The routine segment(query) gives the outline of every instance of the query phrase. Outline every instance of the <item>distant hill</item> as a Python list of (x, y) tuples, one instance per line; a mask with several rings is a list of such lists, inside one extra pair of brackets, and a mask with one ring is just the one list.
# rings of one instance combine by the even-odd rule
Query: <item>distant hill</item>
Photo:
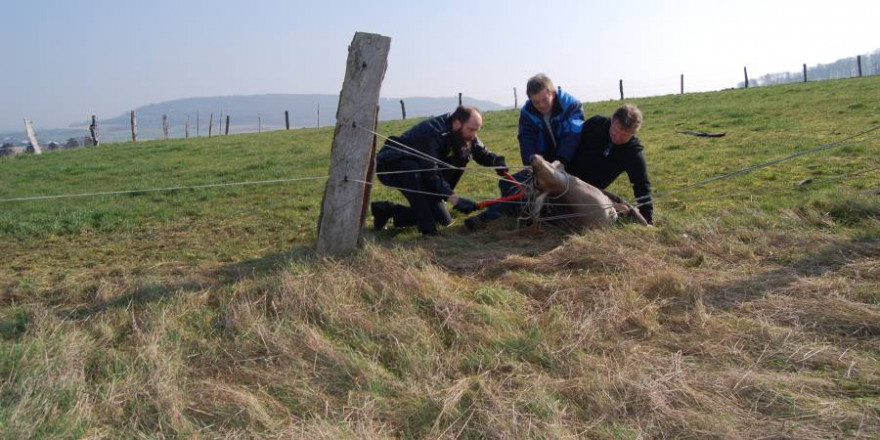
[[(137, 108), (139, 139), (161, 138), (162, 115), (168, 115), (169, 136), (175, 138), (184, 137), (186, 117), (190, 117), (190, 136), (207, 136), (209, 121), (213, 115), (213, 134), (219, 133), (220, 117), (230, 116), (230, 133), (256, 132), (260, 130), (276, 130), (285, 128), (284, 112), (289, 111), (290, 128), (323, 126), (334, 125), (338, 102), (338, 95), (320, 94), (269, 94), (259, 95), (189, 98), (162, 102)], [(403, 99), (406, 108), (407, 118), (436, 115), (452, 111), (458, 103), (458, 97), (408, 97)], [(99, 134), (102, 141), (121, 141), (130, 139), (130, 113), (125, 113), (109, 119), (99, 119)], [(38, 130), (37, 136), (40, 143), (52, 141), (64, 142), (67, 138), (88, 136), (88, 121), (71, 124), (69, 128), (45, 130)], [(380, 120), (401, 119), (400, 98), (380, 98)], [(463, 103), (475, 106), (485, 111), (498, 110), (506, 108), (494, 102), (463, 97)], [(0, 138), (15, 139), (23, 142), (24, 133), (0, 133)]]

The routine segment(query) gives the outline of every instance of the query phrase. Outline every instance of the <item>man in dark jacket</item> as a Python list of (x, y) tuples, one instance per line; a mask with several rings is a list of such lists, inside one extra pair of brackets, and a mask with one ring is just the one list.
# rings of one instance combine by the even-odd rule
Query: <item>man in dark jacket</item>
[(652, 195), (645, 157), (643, 153), (644, 147), (635, 135), (640, 128), (643, 116), (637, 107), (627, 104), (617, 109), (611, 118), (597, 115), (585, 121), (579, 146), (573, 160), (566, 168), (567, 172), (594, 186), (604, 190), (622, 173), (626, 173), (633, 188), (635, 203), (642, 215), (649, 224), (653, 224), (653, 215)]
[(471, 158), (482, 166), (495, 167), (499, 175), (507, 171), (504, 157), (490, 152), (476, 135), (482, 125), (482, 115), (476, 108), (469, 106), (460, 106), (452, 113), (439, 116), (420, 122), (398, 137), (390, 137), (376, 156), (376, 169), (379, 180), (385, 185), (399, 189), (409, 202), (409, 206), (383, 201), (371, 203), (375, 229), (382, 230), (390, 219), (396, 227), (416, 226), (423, 235), (437, 235), (437, 224), (448, 225), (452, 220), (443, 200), (452, 204), (454, 209), (464, 213), (474, 212), (478, 208), (474, 201), (456, 195), (453, 191)]
[[(518, 137), (523, 165), (528, 166), (533, 155), (539, 154), (549, 161), (560, 160), (565, 166), (573, 159), (580, 140), (584, 117), (581, 102), (569, 94), (563, 91), (561, 87), (555, 87), (551, 79), (542, 72), (528, 79), (526, 90), (528, 99), (520, 110)], [(516, 203), (501, 203), (492, 206), (482, 213), (464, 221), (469, 230), (479, 229), (488, 222), (504, 215), (513, 216), (519, 213), (520, 205)], [(519, 188), (507, 180), (501, 180), (498, 186), (503, 197), (514, 194)], [(519, 182), (525, 182), (530, 176), (529, 170), (524, 170), (511, 176)]]

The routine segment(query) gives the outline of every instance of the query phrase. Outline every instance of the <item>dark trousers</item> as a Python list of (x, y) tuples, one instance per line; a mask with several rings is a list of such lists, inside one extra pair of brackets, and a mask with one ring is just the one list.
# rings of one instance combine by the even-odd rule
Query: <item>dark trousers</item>
[[(485, 220), (494, 220), (504, 216), (518, 216), (526, 199), (522, 199), (518, 201), (496, 203), (488, 207), (482, 214)], [(519, 191), (519, 187), (513, 183), (505, 179), (499, 181), (499, 189), (502, 197), (509, 196), (515, 194)], [(528, 170), (523, 170), (511, 175), (518, 182), (523, 183), (529, 180), (531, 176)]]
[[(378, 174), (379, 181), (385, 185), (398, 188), (409, 202), (409, 206), (394, 204), (392, 208), (392, 219), (395, 227), (401, 227), (416, 226), (421, 233), (428, 234), (436, 232), (437, 224), (446, 225), (451, 224), (452, 218), (445, 205), (443, 197), (433, 195), (423, 194), (417, 191), (431, 192), (431, 189), (425, 187), (422, 172), (404, 172), (392, 174)], [(390, 164), (377, 164), (377, 173), (393, 171), (410, 171), (424, 168), (418, 162), (404, 159)]]

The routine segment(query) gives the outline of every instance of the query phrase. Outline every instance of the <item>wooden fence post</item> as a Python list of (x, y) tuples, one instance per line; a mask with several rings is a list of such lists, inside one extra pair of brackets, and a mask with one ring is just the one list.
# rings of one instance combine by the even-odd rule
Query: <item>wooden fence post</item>
[(136, 110), (131, 110), (130, 117), (131, 124), (131, 128), (132, 142), (137, 142), (138, 127), (137, 126), (137, 117)]
[(621, 78), (619, 81), (620, 99), (622, 101), (624, 100), (624, 96), (623, 81)]
[(162, 127), (163, 139), (168, 139), (168, 130), (167, 115), (163, 114), (162, 117)]
[(91, 119), (91, 123), (89, 128), (91, 137), (91, 141), (93, 146), (99, 146), (98, 131), (98, 126), (96, 116), (92, 114)]
[(680, 94), (684, 94), (684, 76), (685, 75), (681, 74), (680, 81)]
[(401, 98), (400, 103), (402, 115), (402, 120), (406, 120), (406, 111), (404, 102)]
[(458, 105), (461, 106), (462, 104), (462, 94), (460, 91), (458, 94)]
[(807, 82), (807, 66), (805, 62), (803, 65), (803, 82)]
[(197, 112), (197, 137), (200, 137), (200, 114), (201, 113)]
[(261, 116), (258, 112), (258, 133), (261, 133)]
[(858, 55), (857, 58), (858, 76), (861, 77), (862, 77), (862, 72), (861, 55)]
[(749, 86), (749, 81), (747, 71), (747, 69), (744, 65), (744, 69), (745, 85), (746, 90)]
[(285, 115), (285, 126), (286, 130), (289, 130), (290, 128), (289, 117), (289, 113), (286, 109), (284, 113)]
[(27, 152), (35, 154), (41, 154), (42, 150), (37, 140), (34, 129), (33, 130), (33, 125), (31, 120), (25, 119), (24, 122), (26, 133), (30, 143), (30, 146), (27, 150)]
[(316, 128), (320, 128), (320, 104), (317, 104), (317, 109), (316, 124)]
[(190, 134), (190, 116), (188, 115), (186, 115), (185, 122), (185, 138), (188, 139)]
[(225, 127), (225, 131), (224, 135), (227, 135), (227, 137), (229, 133), (230, 117), (227, 113), (225, 123), (226, 121)]
[[(368, 163), (368, 167), (366, 175), (365, 182), (370, 182), (371, 184), (367, 185), (365, 184), (363, 189), (362, 206), (360, 216), (360, 221), (357, 228), (362, 228), (365, 223), (367, 215), (369, 211), (371, 200), (371, 190), (375, 175), (375, 161), (377, 150), (377, 135), (372, 135), (371, 153)], [(380, 106), (376, 106), (374, 127), (378, 127)], [(358, 241), (358, 245), (362, 244), (362, 237), (359, 236)]]
[(208, 131), (208, 135), (209, 139), (212, 135), (213, 127), (213, 113), (210, 113)]
[(514, 109), (516, 109), (519, 107), (518, 104), (518, 98), (517, 91), (516, 87), (513, 88), (514, 98)]
[(367, 179), (370, 156), (370, 146), (374, 135), (370, 132), (376, 129), (376, 109), (378, 105), (381, 86), (387, 66), (387, 60), (391, 39), (381, 35), (358, 32), (350, 45), (345, 77), (340, 95), (330, 161), (331, 167), (323, 198), (318, 228), (317, 252), (321, 255), (342, 256), (354, 250), (358, 244), (362, 227), (361, 215), (364, 201), (364, 185), (354, 181)]

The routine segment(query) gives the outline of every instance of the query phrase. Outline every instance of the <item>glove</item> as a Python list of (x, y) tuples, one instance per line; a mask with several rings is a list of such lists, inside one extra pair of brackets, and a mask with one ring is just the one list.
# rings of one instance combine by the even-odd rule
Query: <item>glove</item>
[(452, 208), (456, 210), (465, 214), (468, 214), (477, 210), (478, 208), (477, 204), (473, 201), (469, 199), (459, 197), (458, 202)]
[(495, 167), (499, 167), (501, 168), (496, 168), (496, 172), (499, 176), (503, 176), (510, 171), (506, 164), (505, 158), (502, 156), (498, 156), (495, 161), (494, 165)]

